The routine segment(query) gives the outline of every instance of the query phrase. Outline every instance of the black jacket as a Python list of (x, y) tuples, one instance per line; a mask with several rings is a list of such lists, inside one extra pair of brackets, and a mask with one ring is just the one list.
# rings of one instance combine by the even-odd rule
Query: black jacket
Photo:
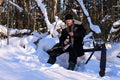
[[(84, 27), (83, 26), (83, 25), (74, 24), (73, 30), (74, 34), (73, 38), (74, 40), (74, 44), (78, 43), (77, 44), (79, 45), (83, 42), (83, 39), (85, 35), (86, 31)], [(63, 45), (64, 40), (68, 38), (66, 37), (69, 36), (68, 32), (69, 32), (68, 28), (65, 28), (64, 30), (63, 28), (60, 39), (60, 43), (62, 43)], [(80, 44), (78, 44), (79, 42)]]
[[(73, 25), (73, 33), (74, 33), (74, 36), (73, 36), (73, 49), (76, 50), (77, 52), (81, 52), (83, 50), (83, 38), (84, 38), (86, 31), (82, 24), (81, 25), (75, 24)], [(64, 40), (67, 38), (67, 36), (69, 36), (68, 32), (69, 32), (68, 28), (66, 28), (62, 30), (61, 37), (60, 37), (60, 44), (62, 44), (64, 46)], [(70, 40), (70, 41), (72, 41)], [(70, 38), (71, 39), (71, 38)]]

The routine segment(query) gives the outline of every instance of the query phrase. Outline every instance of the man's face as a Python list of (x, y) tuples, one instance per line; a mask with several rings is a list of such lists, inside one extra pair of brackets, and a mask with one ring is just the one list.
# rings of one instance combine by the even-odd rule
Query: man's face
[(71, 26), (73, 23), (73, 19), (70, 19), (66, 20), (66, 22), (67, 26)]

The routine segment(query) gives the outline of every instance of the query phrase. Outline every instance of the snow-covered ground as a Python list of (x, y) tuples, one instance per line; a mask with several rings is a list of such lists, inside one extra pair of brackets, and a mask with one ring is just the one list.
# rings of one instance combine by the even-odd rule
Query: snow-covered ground
[[(1, 42), (0, 53), (0, 80), (119, 80), (120, 78), (120, 59), (116, 57), (111, 61), (108, 61), (106, 67), (106, 74), (104, 77), (100, 77), (98, 73), (99, 73), (99, 65), (100, 61), (97, 59), (96, 58), (95, 54), (88, 63), (89, 64), (83, 65), (81, 63), (80, 67), (79, 67), (73, 71), (71, 71), (66, 69), (68, 65), (67, 61), (68, 59), (68, 55), (69, 54), (65, 53), (58, 57), (56, 63), (53, 65), (48, 64), (47, 61), (49, 56), (45, 51), (52, 47), (54, 44), (58, 42), (58, 39), (56, 38), (52, 38), (49, 36), (45, 37), (40, 40), (38, 45), (36, 46), (33, 42), (37, 40), (39, 35), (33, 34), (35, 35), (28, 36), (22, 37), (24, 38), (12, 37), (10, 39), (10, 45), (6, 45), (6, 40), (2, 40)], [(120, 48), (120, 43), (116, 43), (118, 44), (118, 47), (113, 47), (117, 45), (115, 44), (112, 45), (110, 50), (107, 51), (110, 53), (112, 53), (119, 52)], [(87, 59), (90, 54), (91, 53), (85, 53), (86, 59)], [(96, 54), (98, 53), (99, 55), (99, 52), (96, 52)]]

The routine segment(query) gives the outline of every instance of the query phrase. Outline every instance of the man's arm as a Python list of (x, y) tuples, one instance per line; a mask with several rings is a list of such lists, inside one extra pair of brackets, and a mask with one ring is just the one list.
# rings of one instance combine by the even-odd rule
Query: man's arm
[(60, 39), (60, 44), (62, 44), (63, 45), (66, 38), (67, 38), (67, 34), (68, 34), (66, 29), (63, 29), (61, 35), (59, 39)]
[(84, 27), (82, 26), (84, 25), (78, 25), (76, 26), (77, 30), (76, 28), (74, 32), (74, 37), (77, 38), (84, 38), (84, 37), (86, 33), (86, 31)]

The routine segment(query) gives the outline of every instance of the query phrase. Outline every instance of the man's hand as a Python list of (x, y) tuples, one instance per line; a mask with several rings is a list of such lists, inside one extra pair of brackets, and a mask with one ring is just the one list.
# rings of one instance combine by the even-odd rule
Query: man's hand
[(72, 37), (74, 36), (74, 33), (72, 32), (67, 33)]
[(70, 42), (69, 41), (67, 38), (64, 42), (65, 46), (66, 45)]

